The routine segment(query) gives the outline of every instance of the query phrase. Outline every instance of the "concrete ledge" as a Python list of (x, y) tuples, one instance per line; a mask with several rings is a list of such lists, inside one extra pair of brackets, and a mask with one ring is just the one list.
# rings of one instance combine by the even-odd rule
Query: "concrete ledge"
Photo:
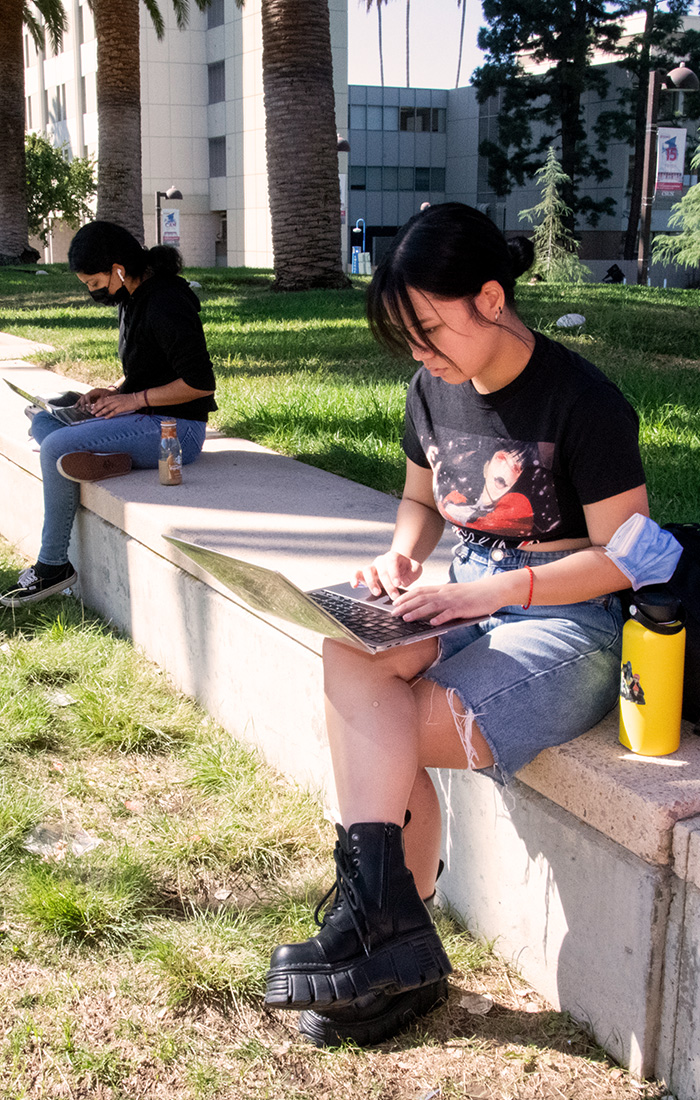
[[(618, 742), (615, 713), (577, 741), (543, 753), (504, 790), (479, 774), (436, 772), (445, 818), (446, 871), (441, 883), (446, 898), (474, 930), (490, 939), (554, 1005), (584, 1021), (612, 1054), (640, 1074), (663, 1074), (682, 1100), (700, 1097), (700, 997), (697, 979), (700, 954), (700, 741), (686, 731), (678, 754), (650, 760), (629, 754)], [(129, 634), (146, 655), (164, 668), (177, 686), (198, 699), (233, 734), (258, 746), (271, 762), (332, 802), (332, 781), (322, 708), (320, 638), (251, 612), (167, 544), (161, 535), (175, 534), (282, 570), (304, 588), (338, 580), (387, 545), (396, 509), (395, 499), (253, 445), (210, 433), (201, 460), (186, 469), (182, 487), (161, 487), (153, 471), (138, 471), (126, 478), (84, 486), (71, 551), (84, 601)], [(21, 401), (10, 396), (0, 406), (0, 524), (3, 534), (31, 558), (36, 552), (43, 511), (38, 456), (27, 441)], [(31, 393), (67, 388), (67, 380), (11, 360), (1, 369)], [(428, 577), (443, 577), (449, 555), (449, 536), (431, 562)]]

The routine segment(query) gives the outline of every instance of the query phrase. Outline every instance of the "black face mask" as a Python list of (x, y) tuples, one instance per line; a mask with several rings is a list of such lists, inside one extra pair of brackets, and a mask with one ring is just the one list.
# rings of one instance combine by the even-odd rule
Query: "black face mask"
[(89, 291), (91, 298), (97, 303), (103, 305), (116, 305), (129, 301), (130, 295), (124, 284), (122, 279), (122, 285), (115, 294), (109, 294), (109, 282), (106, 286), (97, 288), (93, 291)]

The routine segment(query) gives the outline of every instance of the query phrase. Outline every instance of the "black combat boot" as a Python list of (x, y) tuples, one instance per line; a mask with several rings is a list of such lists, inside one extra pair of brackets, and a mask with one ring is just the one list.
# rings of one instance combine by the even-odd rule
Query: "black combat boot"
[(352, 825), (348, 831), (337, 825), (338, 839), (334, 853), (337, 872), (334, 904), (325, 913), (319, 934), (303, 943), (278, 947), (273, 953), (267, 977), (266, 1005), (274, 1007), (320, 1009), (346, 1006), (372, 992), (400, 993), (437, 982), (452, 970), (430, 915), (416, 889), (412, 875), (404, 863), (402, 828), (396, 824), (371, 822)]
[[(318, 1047), (335, 1046), (347, 1041), (351, 1041), (362, 1047), (373, 1046), (392, 1038), (416, 1019), (424, 1016), (448, 1000), (448, 984), (444, 977), (437, 981), (402, 993), (373, 992), (346, 1006), (331, 1008), (321, 1013), (308, 1008), (300, 1014), (298, 1031)], [(435, 892), (424, 903), (432, 917), (436, 897)], [(440, 861), (437, 875), (438, 879), (445, 865)]]

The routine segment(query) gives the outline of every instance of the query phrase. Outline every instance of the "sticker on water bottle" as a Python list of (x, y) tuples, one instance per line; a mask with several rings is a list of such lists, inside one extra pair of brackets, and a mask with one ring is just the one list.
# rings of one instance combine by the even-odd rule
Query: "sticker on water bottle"
[(620, 692), (621, 697), (639, 705), (645, 705), (646, 702), (644, 692), (641, 685), (639, 673), (633, 673), (631, 662), (627, 661), (622, 663), (621, 682)]

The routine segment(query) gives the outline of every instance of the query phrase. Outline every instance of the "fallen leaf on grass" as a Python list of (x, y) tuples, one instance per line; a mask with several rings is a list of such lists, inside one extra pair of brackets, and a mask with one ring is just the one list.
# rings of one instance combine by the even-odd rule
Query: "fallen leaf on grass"
[(460, 1007), (464, 1007), (471, 1015), (487, 1015), (491, 1010), (494, 1003), (493, 997), (488, 994), (480, 994), (472, 992), (468, 992), (463, 994), (460, 1000)]

